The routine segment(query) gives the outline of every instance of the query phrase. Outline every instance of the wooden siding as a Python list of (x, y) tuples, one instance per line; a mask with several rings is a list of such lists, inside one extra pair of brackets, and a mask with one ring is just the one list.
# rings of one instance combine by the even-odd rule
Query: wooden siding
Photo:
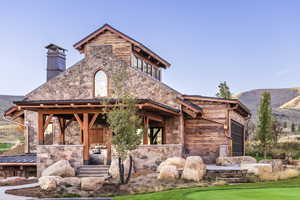
[(132, 44), (112, 33), (112, 32), (107, 31), (95, 38), (91, 41), (86, 44), (84, 51), (86, 54), (86, 46), (106, 45), (112, 45), (112, 47), (113, 55), (114, 55), (129, 64), (131, 63), (132, 45)]
[(199, 119), (185, 119), (185, 150), (188, 155), (194, 155), (201, 156), (205, 163), (214, 163), (219, 154), (220, 145), (228, 145), (228, 138), (225, 137), (224, 132), (224, 126), (221, 124), (212, 122), (207, 120)]

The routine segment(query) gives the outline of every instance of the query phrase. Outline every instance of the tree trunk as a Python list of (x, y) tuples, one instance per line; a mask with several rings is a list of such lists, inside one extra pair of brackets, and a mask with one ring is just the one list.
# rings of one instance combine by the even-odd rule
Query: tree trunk
[(133, 160), (131, 155), (129, 155), (130, 161), (130, 163), (128, 175), (126, 179), (125, 184), (127, 184), (129, 182), (132, 171), (132, 166)]
[(120, 183), (123, 184), (124, 184), (124, 167), (121, 157), (119, 157), (119, 171)]

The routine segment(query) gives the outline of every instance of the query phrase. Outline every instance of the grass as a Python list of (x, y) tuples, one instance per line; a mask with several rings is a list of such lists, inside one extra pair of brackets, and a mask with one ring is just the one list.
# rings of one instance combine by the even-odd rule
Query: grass
[(234, 185), (216, 186), (210, 187), (199, 187), (184, 189), (178, 189), (160, 192), (144, 194), (137, 195), (121, 196), (115, 198), (115, 200), (162, 200), (166, 199), (179, 200), (195, 200), (199, 199), (204, 200), (243, 200), (256, 199), (258, 200), (263, 199), (282, 200), (280, 199), (289, 200), (298, 200), (300, 196), (300, 178), (294, 178), (292, 179), (285, 180), (274, 182), (268, 182), (254, 183)]
[(1, 143), (3, 144), (0, 143), (0, 150), (9, 150), (13, 145), (14, 144), (3, 143), (5, 144)]

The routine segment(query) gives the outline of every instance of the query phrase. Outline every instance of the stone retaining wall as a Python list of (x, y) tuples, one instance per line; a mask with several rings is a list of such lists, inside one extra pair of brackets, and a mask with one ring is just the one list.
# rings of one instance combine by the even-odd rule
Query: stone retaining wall
[(176, 156), (177, 157), (181, 157), (182, 155), (182, 145), (180, 144), (166, 144), (162, 145), (142, 145), (137, 148), (139, 149), (134, 150), (131, 155), (133, 156), (135, 167), (136, 170), (149, 169), (155, 171), (161, 162), (167, 159), (167, 158)]
[(63, 159), (68, 160), (72, 166), (72, 167), (77, 168), (81, 165), (83, 164), (83, 145), (37, 145), (37, 176), (39, 177), (44, 169), (56, 162)]

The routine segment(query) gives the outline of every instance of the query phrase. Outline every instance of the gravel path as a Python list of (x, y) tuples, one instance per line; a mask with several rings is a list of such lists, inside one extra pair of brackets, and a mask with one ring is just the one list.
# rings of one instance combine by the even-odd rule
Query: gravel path
[(38, 186), (38, 183), (32, 183), (34, 184), (30, 184), (15, 186), (4, 186), (0, 187), (0, 199), (3, 200), (28, 200), (33, 198), (28, 197), (24, 197), (18, 196), (7, 194), (4, 192), (7, 190), (16, 189), (27, 188), (34, 187)]

